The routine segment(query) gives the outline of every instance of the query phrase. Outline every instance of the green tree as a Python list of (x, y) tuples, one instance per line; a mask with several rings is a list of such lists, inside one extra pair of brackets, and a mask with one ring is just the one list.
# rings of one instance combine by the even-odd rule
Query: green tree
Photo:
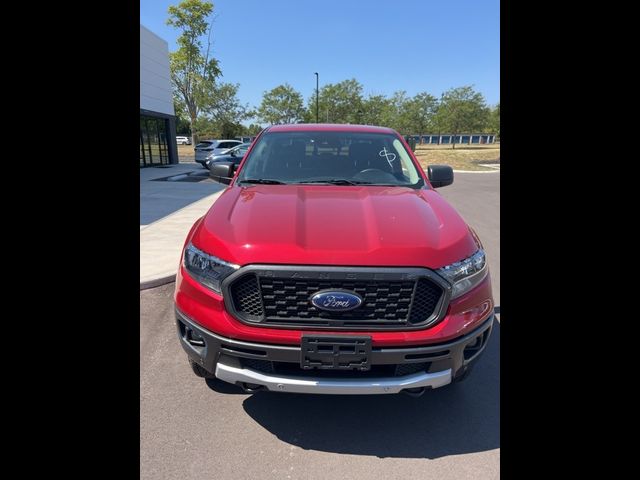
[[(361, 123), (364, 115), (362, 93), (363, 87), (356, 79), (350, 79), (334, 84), (327, 84), (320, 89), (319, 100), (319, 121), (331, 123)], [(304, 118), (306, 122), (315, 122), (316, 114), (316, 97), (315, 92), (309, 100), (307, 110)]]
[(280, 85), (267, 92), (264, 92), (261, 104), (256, 113), (258, 118), (265, 123), (272, 124), (287, 124), (296, 123), (302, 120), (304, 112), (303, 96), (287, 83)]
[(217, 123), (217, 129), (220, 133), (219, 138), (230, 139), (242, 135), (243, 131), (243, 125), (239, 123), (235, 123), (227, 120)]
[(404, 124), (408, 130), (405, 134), (417, 134), (422, 135), (434, 128), (434, 118), (438, 108), (438, 100), (433, 96), (425, 92), (421, 92), (405, 102), (403, 106), (403, 110)]
[(236, 94), (238, 88), (237, 84), (220, 83), (216, 85), (210, 97), (216, 101), (208, 106), (206, 110), (199, 115), (194, 124), (201, 138), (214, 138), (218, 139), (235, 137), (244, 134), (244, 127), (241, 122), (250, 115), (246, 106), (241, 105)]
[(219, 134), (217, 130), (217, 125), (209, 118), (203, 116), (199, 116), (195, 121), (193, 125), (194, 129), (198, 132), (200, 139), (206, 139), (219, 137)]
[(500, 103), (498, 103), (491, 111), (489, 115), (488, 128), (489, 133), (494, 133), (498, 139), (500, 136)]
[(243, 126), (241, 122), (246, 119), (251, 117), (253, 114), (247, 105), (242, 105), (237, 95), (239, 84), (227, 83), (214, 83), (208, 97), (208, 103), (202, 107), (202, 111), (194, 123), (197, 131), (208, 138), (232, 138), (243, 134)]
[(253, 116), (253, 113), (247, 105), (242, 105), (237, 94), (240, 85), (231, 83), (215, 83), (212, 87), (209, 97), (209, 101), (203, 108), (205, 114), (215, 122), (219, 124), (227, 123), (238, 124), (244, 120)]
[(363, 113), (362, 118), (362, 123), (370, 125), (389, 126), (389, 122), (392, 116), (392, 105), (389, 99), (382, 95), (370, 95), (363, 101), (362, 108)]
[(176, 119), (176, 134), (179, 135), (190, 136), (191, 134), (191, 128), (190, 123), (187, 119), (183, 117), (177, 116)]
[(245, 134), (251, 136), (255, 136), (259, 134), (263, 129), (264, 128), (260, 125), (251, 123), (248, 127), (245, 128)]
[[(177, 40), (178, 50), (169, 54), (171, 81), (177, 96), (179, 97), (190, 120), (194, 143), (197, 142), (196, 120), (203, 106), (210, 103), (210, 97), (216, 78), (221, 75), (217, 60), (210, 56), (210, 50), (212, 26), (208, 20), (213, 10), (213, 4), (209, 2), (200, 0), (184, 0), (176, 6), (170, 6), (168, 10), (169, 17), (166, 23), (181, 31), (180, 35)], [(205, 50), (203, 44), (203, 38), (206, 34), (207, 45)]]
[(191, 130), (190, 123), (187, 116), (184, 106), (180, 99), (174, 96), (174, 109), (176, 120), (176, 134), (180, 135), (191, 136)]
[(455, 148), (455, 136), (462, 133), (472, 133), (475, 131), (479, 131), (487, 125), (489, 110), (486, 105), (483, 95), (472, 88), (472, 86), (464, 86), (451, 89), (443, 93), (435, 119), (438, 126), (442, 131), (446, 131), (453, 135), (452, 142), (453, 148)]
[(388, 112), (388, 117), (386, 120), (386, 124), (403, 135), (409, 134), (411, 129), (406, 111), (407, 104), (410, 100), (405, 91), (395, 91), (389, 100), (390, 104), (390, 108)]

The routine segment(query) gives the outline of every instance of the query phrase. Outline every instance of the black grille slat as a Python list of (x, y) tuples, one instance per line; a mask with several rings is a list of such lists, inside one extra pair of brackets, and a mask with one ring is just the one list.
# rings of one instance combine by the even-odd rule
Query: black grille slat
[[(267, 326), (346, 328), (395, 328), (419, 326), (431, 320), (445, 291), (440, 286), (426, 276), (408, 280), (404, 279), (393, 280), (361, 279), (356, 280), (336, 279), (306, 279), (271, 276), (258, 276), (250, 271), (236, 278), (228, 287), (236, 315), (242, 320), (252, 323)], [(351, 311), (331, 312), (316, 308), (310, 301), (311, 296), (319, 291), (328, 289), (345, 290), (357, 293), (363, 301), (359, 307)]]

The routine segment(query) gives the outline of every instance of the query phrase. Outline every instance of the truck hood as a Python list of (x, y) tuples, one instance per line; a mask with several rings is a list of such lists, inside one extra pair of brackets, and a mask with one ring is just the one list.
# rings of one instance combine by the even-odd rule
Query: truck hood
[(478, 248), (464, 220), (436, 191), (400, 187), (302, 185), (256, 185), (248, 187), (230, 186), (217, 200), (194, 231), (191, 242), (202, 250), (230, 262), (242, 265), (259, 263), (276, 264), (376, 266), (409, 266), (438, 268), (470, 256)]

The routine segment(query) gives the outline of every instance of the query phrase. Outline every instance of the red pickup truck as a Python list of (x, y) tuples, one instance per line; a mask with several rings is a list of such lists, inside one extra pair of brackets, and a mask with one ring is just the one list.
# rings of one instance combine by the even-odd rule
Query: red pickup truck
[(214, 378), (240, 386), (247, 392), (270, 391), (328, 394), (387, 394), (403, 392), (414, 395), (464, 379), (487, 344), (494, 319), (494, 305), (485, 251), (477, 235), (435, 189), (453, 183), (453, 172), (450, 166), (431, 165), (425, 173), (401, 135), (389, 128), (351, 125), (299, 124), (267, 127), (255, 140), (240, 165), (222, 161), (211, 168), (210, 177), (229, 185), (205, 215), (195, 222), (187, 237), (176, 279), (175, 300), (178, 335), (194, 372), (200, 377)]

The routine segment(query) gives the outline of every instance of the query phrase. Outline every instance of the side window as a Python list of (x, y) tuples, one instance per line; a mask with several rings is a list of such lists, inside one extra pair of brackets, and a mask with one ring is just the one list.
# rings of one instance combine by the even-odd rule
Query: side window
[(250, 178), (254, 176), (261, 175), (265, 168), (265, 159), (267, 158), (272, 147), (270, 139), (264, 139), (256, 145), (252, 152), (251, 160), (246, 165), (246, 176)]

